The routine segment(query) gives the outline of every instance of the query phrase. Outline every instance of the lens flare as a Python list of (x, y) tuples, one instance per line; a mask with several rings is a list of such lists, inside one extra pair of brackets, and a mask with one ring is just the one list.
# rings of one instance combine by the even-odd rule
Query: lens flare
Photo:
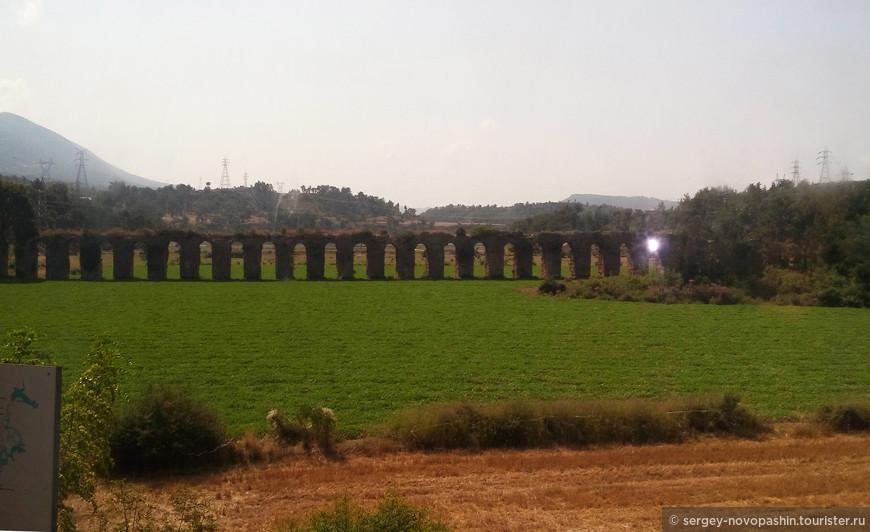
[(660, 246), (660, 243), (658, 239), (654, 238), (648, 238), (647, 241), (647, 245), (649, 252), (653, 253), (657, 252)]

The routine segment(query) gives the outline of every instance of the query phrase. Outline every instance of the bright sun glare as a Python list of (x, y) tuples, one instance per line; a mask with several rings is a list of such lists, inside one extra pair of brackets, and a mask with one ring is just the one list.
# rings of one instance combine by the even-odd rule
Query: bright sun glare
[(654, 253), (658, 252), (659, 246), (660, 244), (658, 240), (654, 238), (648, 238), (647, 241), (647, 245), (649, 252)]

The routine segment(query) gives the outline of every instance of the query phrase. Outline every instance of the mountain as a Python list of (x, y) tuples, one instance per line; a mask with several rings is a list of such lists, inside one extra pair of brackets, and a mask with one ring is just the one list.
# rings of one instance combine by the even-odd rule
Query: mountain
[(78, 151), (85, 150), (86, 164), (85, 168), (89, 187), (106, 188), (110, 182), (122, 181), (130, 185), (155, 188), (166, 186), (166, 184), (143, 178), (120, 169), (106, 162), (79, 145), (50, 130), (12, 113), (0, 112), (0, 175), (36, 178), (43, 176), (38, 161), (51, 159), (55, 164), (50, 170), (51, 181), (76, 182), (78, 168), (76, 161)]
[(645, 210), (652, 210), (657, 208), (660, 204), (664, 204), (665, 208), (677, 207), (678, 202), (641, 196), (613, 196), (590, 194), (574, 194), (561, 202), (586, 204), (593, 205), (608, 205), (623, 208), (627, 208)]

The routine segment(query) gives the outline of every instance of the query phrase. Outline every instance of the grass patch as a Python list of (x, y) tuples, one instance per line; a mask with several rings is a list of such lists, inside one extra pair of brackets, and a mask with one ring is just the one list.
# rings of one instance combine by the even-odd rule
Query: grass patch
[(508, 448), (534, 448), (558, 446), (580, 447), (597, 444), (633, 444), (676, 443), (703, 434), (727, 435), (743, 437), (757, 437), (767, 429), (760, 419), (740, 404), (736, 396), (727, 394), (719, 398), (696, 398), (662, 401), (625, 400), (621, 401), (582, 401), (578, 400), (538, 401), (511, 400), (492, 403), (455, 402), (418, 408), (399, 414), (386, 433), (411, 448), (430, 450)]
[(535, 291), (539, 281), (241, 282), (168, 282), (49, 282), (0, 285), (0, 338), (11, 330), (27, 328), (40, 333), (39, 348), (50, 352), (64, 370), (65, 383), (75, 379), (82, 370), (80, 356), (102, 333), (108, 333), (129, 361), (120, 383), (131, 398), (142, 395), (150, 382), (183, 385), (194, 397), (215, 408), (232, 433), (239, 434), (249, 427), (265, 433), (268, 411), (296, 412), (301, 405), (320, 404), (335, 411), (337, 431), (346, 438), (382, 423), (395, 411), (445, 401), (491, 402), (508, 399), (656, 399), (739, 390), (743, 398), (760, 416), (788, 420), (870, 390), (870, 369), (865, 356), (870, 350), (870, 313), (863, 309), (809, 307), (670, 305), (543, 297), (522, 292)]

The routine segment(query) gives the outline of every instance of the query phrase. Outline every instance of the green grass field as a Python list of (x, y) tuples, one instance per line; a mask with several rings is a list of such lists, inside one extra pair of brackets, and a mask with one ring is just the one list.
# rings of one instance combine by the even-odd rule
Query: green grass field
[(316, 403), (335, 409), (341, 431), (354, 432), (381, 422), (397, 409), (449, 399), (494, 400), (504, 398), (654, 398), (703, 393), (738, 392), (757, 413), (780, 419), (797, 416), (833, 400), (870, 395), (870, 311), (857, 309), (757, 306), (662, 305), (562, 299), (533, 295), (537, 282), (502, 281), (190, 282), (134, 282), (46, 282), (34, 284), (0, 284), (0, 334), (26, 327), (41, 333), (40, 347), (51, 351), (69, 379), (79, 373), (81, 358), (96, 335), (107, 333), (122, 346), (122, 353), (129, 361), (122, 384), (133, 398), (150, 382), (180, 384), (218, 409), (232, 430), (265, 429), (265, 414), (273, 407), (292, 412), (301, 404)]

